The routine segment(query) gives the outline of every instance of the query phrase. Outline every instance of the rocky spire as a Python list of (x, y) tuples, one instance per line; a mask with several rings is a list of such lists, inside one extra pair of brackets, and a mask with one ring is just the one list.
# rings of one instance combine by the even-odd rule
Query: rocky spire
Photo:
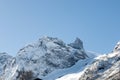
[(75, 41), (73, 43), (67, 44), (70, 46), (76, 49), (82, 49), (83, 47), (83, 42), (77, 37)]

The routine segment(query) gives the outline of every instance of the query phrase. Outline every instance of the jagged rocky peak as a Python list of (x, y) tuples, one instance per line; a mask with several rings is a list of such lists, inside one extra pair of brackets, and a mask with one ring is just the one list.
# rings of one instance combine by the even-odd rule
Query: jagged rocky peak
[(114, 48), (113, 52), (118, 51), (120, 51), (120, 41), (119, 41)]
[(76, 49), (82, 49), (83, 47), (83, 42), (77, 37), (75, 41), (73, 43), (67, 44), (70, 46)]

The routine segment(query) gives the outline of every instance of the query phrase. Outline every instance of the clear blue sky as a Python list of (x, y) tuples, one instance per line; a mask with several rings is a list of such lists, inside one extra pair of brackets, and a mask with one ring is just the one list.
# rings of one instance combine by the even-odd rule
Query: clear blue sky
[(29, 43), (36, 41), (41, 37), (45, 35), (47, 35), (53, 37), (57, 37), (61, 39), (67, 43), (74, 41), (75, 37), (79, 37), (84, 43), (84, 46), (86, 50), (94, 51), (97, 52), (102, 53), (106, 53), (111, 52), (116, 43), (116, 42), (120, 40), (120, 0), (0, 0), (0, 52), (6, 52), (12, 55), (16, 55), (16, 54), (20, 48)]

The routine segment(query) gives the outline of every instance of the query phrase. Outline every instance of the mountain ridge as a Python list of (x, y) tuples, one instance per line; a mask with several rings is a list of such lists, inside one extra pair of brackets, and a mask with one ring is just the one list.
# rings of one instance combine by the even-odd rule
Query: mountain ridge
[[(118, 80), (120, 79), (118, 76), (119, 72), (117, 73), (115, 70), (116, 75), (115, 76), (111, 76), (114, 74), (109, 74), (109, 69), (110, 71), (113, 70), (115, 67), (118, 71), (119, 70), (120, 56), (120, 42), (117, 43), (117, 44), (111, 53), (102, 55), (102, 54), (95, 53), (93, 52), (87, 51), (84, 49), (83, 42), (78, 38), (73, 42), (69, 44), (64, 43), (61, 39), (45, 36), (44, 36), (37, 41), (31, 44), (29, 44), (24, 47), (20, 49), (15, 57), (13, 57), (5, 53), (1, 53), (0, 56), (0, 66), (1, 64), (0, 71), (0, 80), (22, 80), (21, 78), (25, 72), (28, 72), (32, 74), (31, 79), (30, 78), (28, 79), (26, 78), (25, 80), (32, 80), (36, 78), (39, 78), (45, 80), (93, 80), (108, 79), (110, 80), (116, 78), (117, 75)], [(103, 71), (99, 71), (99, 69), (101, 70)], [(108, 76), (107, 78), (104, 76)], [(107, 66), (104, 66), (106, 65), (107, 63)]]

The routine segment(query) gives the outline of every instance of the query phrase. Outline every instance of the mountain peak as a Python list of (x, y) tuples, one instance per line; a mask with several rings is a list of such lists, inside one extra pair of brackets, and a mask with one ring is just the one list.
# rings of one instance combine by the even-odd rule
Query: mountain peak
[(70, 46), (77, 49), (82, 49), (83, 47), (83, 42), (77, 37), (73, 43), (67, 44)]

